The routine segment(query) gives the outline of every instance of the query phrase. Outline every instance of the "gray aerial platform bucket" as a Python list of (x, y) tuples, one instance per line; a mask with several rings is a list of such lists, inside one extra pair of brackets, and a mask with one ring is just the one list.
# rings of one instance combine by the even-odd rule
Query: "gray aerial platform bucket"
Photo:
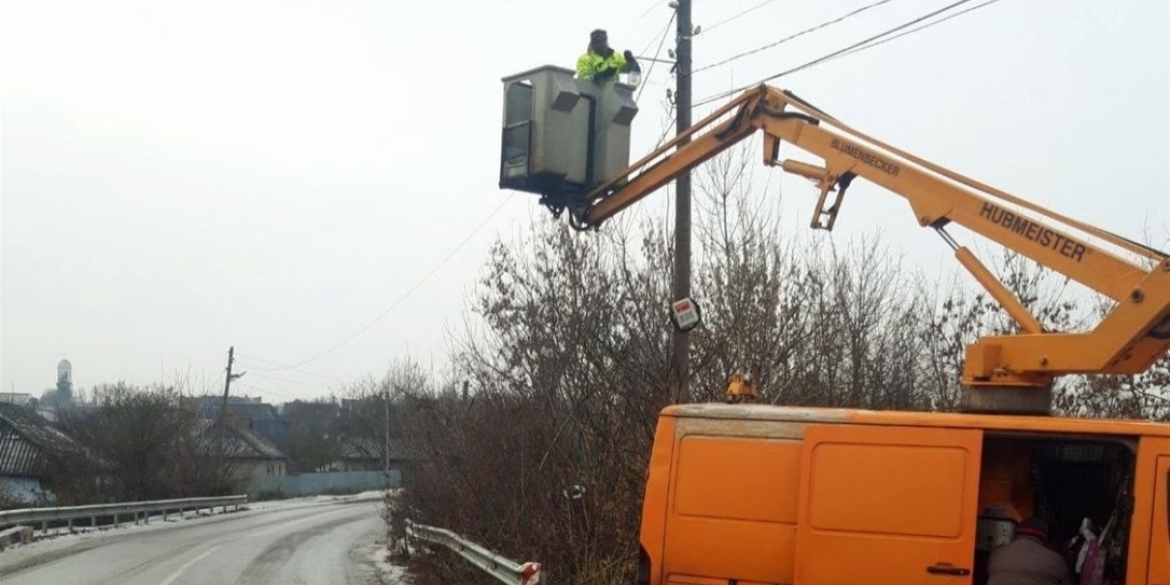
[(504, 100), (500, 176), (500, 187), (543, 195), (541, 202), (553, 208), (555, 214), (565, 207), (585, 204), (583, 195), (625, 170), (629, 164), (630, 136), (631, 124), (637, 112), (633, 96), (634, 87), (615, 80), (601, 83), (576, 79), (574, 70), (553, 66), (545, 66), (504, 78)]

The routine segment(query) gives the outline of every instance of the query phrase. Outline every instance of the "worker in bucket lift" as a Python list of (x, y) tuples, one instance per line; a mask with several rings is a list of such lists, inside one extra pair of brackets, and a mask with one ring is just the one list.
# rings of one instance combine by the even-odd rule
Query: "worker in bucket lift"
[(627, 50), (620, 54), (608, 45), (607, 31), (600, 29), (592, 31), (589, 44), (586, 53), (579, 58), (577, 64), (577, 77), (584, 80), (603, 82), (615, 79), (620, 72), (640, 72), (640, 68), (631, 51)]
[(1044, 520), (1037, 518), (1028, 518), (1017, 525), (1015, 539), (1010, 543), (992, 551), (989, 561), (988, 574), (988, 585), (1071, 585), (1072, 581), (1064, 558), (1058, 553), (1045, 545), (1048, 535), (1048, 525)]

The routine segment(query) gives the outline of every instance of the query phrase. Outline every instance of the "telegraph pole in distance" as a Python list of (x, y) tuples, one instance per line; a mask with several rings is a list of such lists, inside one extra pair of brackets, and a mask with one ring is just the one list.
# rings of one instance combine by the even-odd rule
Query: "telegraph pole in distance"
[[(692, 0), (675, 0), (677, 22), (676, 51), (676, 135), (684, 133), (691, 128), (692, 87), (691, 78), (692, 62), (691, 39), (693, 32), (691, 9)], [(676, 209), (674, 269), (672, 287), (674, 301), (690, 296), (691, 266), (691, 176), (688, 170), (676, 179)], [(672, 349), (672, 378), (674, 382), (674, 402), (679, 403), (689, 401), (689, 332), (674, 329)], [(691, 141), (687, 137), (678, 144), (679, 149)]]
[(234, 374), (232, 372), (234, 361), (234, 345), (229, 348), (225, 380), (225, 385), (220, 414), (220, 429), (221, 443), (224, 432), (224, 428), (226, 424), (226, 410), (231, 382), (238, 379), (244, 375), (244, 373)]
[(384, 478), (387, 483), (387, 487), (389, 487), (390, 469), (390, 391), (391, 387), (390, 380), (387, 381), (383, 398), (384, 406)]

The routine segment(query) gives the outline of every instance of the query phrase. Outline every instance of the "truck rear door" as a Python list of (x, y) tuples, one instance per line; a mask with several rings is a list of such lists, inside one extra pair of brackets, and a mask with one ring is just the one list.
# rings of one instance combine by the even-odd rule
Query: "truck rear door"
[(972, 583), (980, 463), (983, 434), (980, 430), (851, 425), (810, 425), (806, 427), (797, 533), (796, 580), (797, 585), (847, 584), (890, 585), (945, 584), (966, 585)]
[(1157, 450), (1152, 454), (1154, 458), (1153, 497), (1150, 540), (1148, 556), (1147, 583), (1151, 585), (1170, 585), (1170, 440), (1156, 440), (1143, 439), (1141, 450)]

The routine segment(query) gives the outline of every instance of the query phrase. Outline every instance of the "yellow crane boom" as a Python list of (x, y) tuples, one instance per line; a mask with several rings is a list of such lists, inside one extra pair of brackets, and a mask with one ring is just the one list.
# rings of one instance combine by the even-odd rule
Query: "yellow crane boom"
[[(590, 191), (580, 203), (569, 208), (571, 224), (580, 229), (594, 228), (676, 178), (758, 131), (764, 134), (764, 163), (813, 180), (821, 192), (811, 224), (813, 228), (832, 230), (850, 183), (860, 177), (907, 199), (920, 226), (935, 229), (954, 250), (958, 260), (1019, 325), (1021, 333), (982, 337), (967, 347), (963, 374), (964, 406), (970, 410), (1047, 411), (1053, 379), (1066, 374), (1135, 374), (1143, 372), (1170, 350), (1170, 255), (1044, 208), (920, 158), (857, 131), (787, 91), (764, 85), (747, 91), (611, 179)], [(1045, 331), (1040, 322), (970, 250), (958, 244), (945, 230), (952, 221), (1111, 298), (1116, 305), (1088, 332)], [(822, 158), (822, 165), (779, 159), (782, 141)], [(1132, 261), (1089, 241), (1090, 236), (1136, 256)], [(1069, 233), (1069, 228), (1081, 231), (1083, 236)]]

